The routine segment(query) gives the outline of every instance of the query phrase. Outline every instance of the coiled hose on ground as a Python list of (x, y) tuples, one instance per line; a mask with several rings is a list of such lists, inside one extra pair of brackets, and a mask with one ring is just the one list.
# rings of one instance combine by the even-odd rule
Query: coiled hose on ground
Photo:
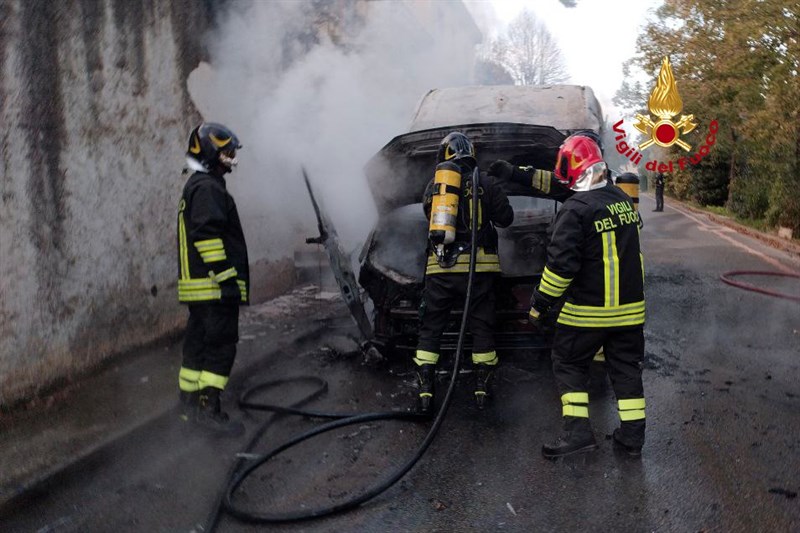
[(792, 273), (769, 271), (731, 271), (723, 273), (719, 278), (725, 283), (738, 288), (779, 298), (800, 302), (800, 296), (797, 296), (762, 288), (740, 281), (731, 279), (740, 276), (782, 277), (789, 278), (800, 279), (800, 274)]
[[(263, 464), (291, 447), (323, 433), (347, 426), (376, 420), (402, 420), (420, 422), (430, 417), (411, 412), (385, 412), (354, 414), (342, 414), (318, 412), (298, 408), (322, 395), (327, 389), (327, 381), (315, 376), (303, 376), (261, 383), (246, 390), (240, 397), (239, 404), (242, 409), (270, 411), (280, 415), (292, 415), (333, 420), (297, 436), (254, 459), (248, 459), (258, 442), (275, 419), (268, 420), (258, 429), (239, 458), (233, 464), (226, 479), (225, 489), (220, 493), (206, 522), (205, 531), (214, 531), (218, 525), (222, 510), (243, 521), (254, 523), (275, 523), (299, 521), (323, 517), (353, 509), (383, 493), (403, 477), (422, 457), (434, 439), (445, 417), (454, 392), (461, 361), (467, 321), (471, 299), (476, 259), (477, 224), (472, 223), (471, 242), (467, 288), (450, 383), (440, 408), (427, 434), (413, 456), (378, 485), (347, 501), (321, 508), (279, 513), (264, 512), (245, 508), (236, 502), (234, 494), (238, 487)], [(286, 384), (303, 382), (317, 385), (317, 389), (306, 397), (289, 407), (263, 404), (250, 401), (250, 397), (261, 391)], [(473, 171), (473, 190), (479, 190), (479, 172), (477, 168)], [(472, 221), (478, 220), (478, 202), (472, 202)]]

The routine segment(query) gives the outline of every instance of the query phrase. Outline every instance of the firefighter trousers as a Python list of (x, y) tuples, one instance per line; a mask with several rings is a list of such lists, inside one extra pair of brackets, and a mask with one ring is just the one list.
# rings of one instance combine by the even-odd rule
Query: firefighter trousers
[(619, 330), (597, 329), (578, 329), (557, 327), (553, 343), (552, 359), (554, 376), (562, 399), (562, 416), (569, 417), (588, 418), (588, 387), (591, 360), (600, 348), (604, 348), (607, 371), (618, 402), (618, 411), (621, 423), (621, 436), (627, 445), (640, 446), (644, 443), (645, 417), (645, 403), (643, 393), (642, 373), (644, 353), (643, 326), (633, 328)]
[(214, 303), (189, 304), (189, 313), (184, 342), (182, 367), (180, 371), (180, 390), (187, 392), (193, 392), (209, 387), (224, 389), (231, 371), (236, 353), (236, 344), (239, 340), (238, 329), (239, 307), (238, 303)]
[[(464, 306), (468, 279), (468, 273), (447, 274), (435, 274), (426, 276), (421, 313), (421, 325), (419, 335), (418, 350), (439, 354), (441, 337), (450, 319), (450, 313), (454, 306)], [(473, 354), (486, 354), (494, 352), (495, 302), (495, 286), (496, 273), (476, 273), (474, 276), (471, 302), (468, 319), (468, 324), (473, 340)]]

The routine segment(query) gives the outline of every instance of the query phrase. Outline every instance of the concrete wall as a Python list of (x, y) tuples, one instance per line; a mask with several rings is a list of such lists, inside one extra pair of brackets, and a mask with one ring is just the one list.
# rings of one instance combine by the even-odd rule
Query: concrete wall
[[(8, 405), (91, 368), (105, 358), (179, 330), (185, 321), (186, 310), (176, 303), (175, 208), (185, 179), (181, 174), (188, 130), (201, 119), (186, 90), (186, 78), (204, 56), (204, 37), (212, 22), (214, 3), (194, 0), (1, 0), (0, 9), (0, 141), (2, 160), (0, 186), (0, 406)], [(279, 289), (264, 283), (254, 289), (264, 298)]]

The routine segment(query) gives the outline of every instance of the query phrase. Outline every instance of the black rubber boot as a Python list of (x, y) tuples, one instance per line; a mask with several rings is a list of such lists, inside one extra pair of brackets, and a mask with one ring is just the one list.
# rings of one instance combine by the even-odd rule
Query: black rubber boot
[(435, 377), (436, 365), (432, 364), (426, 364), (417, 366), (417, 375), (419, 391), (418, 394), (418, 410), (421, 414), (432, 415), (434, 404), (435, 382)]
[(554, 459), (574, 454), (592, 451), (598, 447), (588, 418), (568, 416), (564, 417), (564, 434), (552, 443), (547, 443), (542, 446), (542, 453), (545, 458)]
[(622, 422), (621, 427), (615, 430), (612, 437), (614, 449), (632, 457), (640, 457), (644, 442), (645, 426), (645, 420), (635, 420), (637, 421)]
[(206, 387), (199, 392), (199, 405), (196, 418), (196, 425), (205, 430), (215, 435), (229, 437), (237, 437), (243, 435), (245, 430), (244, 425), (239, 421), (231, 420), (227, 414), (221, 410), (221, 390), (213, 387)]
[(475, 364), (475, 388), (474, 392), (476, 404), (479, 410), (483, 410), (491, 399), (493, 392), (493, 383), (494, 365), (479, 364)]
[(196, 418), (199, 405), (199, 392), (197, 391), (192, 392), (180, 391), (179, 400), (179, 417), (182, 422), (194, 422)]

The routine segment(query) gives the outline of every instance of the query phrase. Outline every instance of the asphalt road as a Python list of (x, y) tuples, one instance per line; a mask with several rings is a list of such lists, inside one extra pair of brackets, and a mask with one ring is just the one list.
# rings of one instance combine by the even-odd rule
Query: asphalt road
[[(560, 429), (560, 407), (547, 356), (534, 354), (506, 356), (499, 372), (499, 394), (492, 409), (479, 413), (471, 403), (471, 374), (462, 374), (452, 407), (429, 452), (402, 481), (374, 501), (344, 515), (286, 525), (254, 525), (223, 516), (216, 531), (635, 531), (800, 531), (800, 304), (726, 286), (718, 277), (729, 270), (800, 271), (800, 260), (667, 202), (666, 211), (652, 214), (652, 199), (642, 198), (647, 307), (645, 383), (648, 435), (641, 460), (615, 455), (608, 437), (617, 425), (615, 399), (602, 374), (593, 383), (590, 412), (601, 449), (592, 453), (553, 462), (541, 458), (540, 445)], [(210, 441), (185, 433), (169, 414), (143, 427), (70, 468), (0, 514), (2, 531), (201, 531), (229, 469), (244, 441)], [(371, 422), (323, 435), (271, 460), (243, 485), (236, 500), (254, 510), (282, 512), (336, 503), (378, 482), (413, 453), (428, 428), (425, 423)], [(312, 407), (339, 412), (403, 409), (412, 403), (414, 391), (408, 362), (367, 364), (336, 340), (346, 329), (330, 328), (252, 367), (231, 386), (240, 391), (246, 384), (309, 373), (327, 378), (330, 391)], [(284, 417), (271, 424), (256, 451), (261, 452), (316, 423)], [(747, 279), (772, 289), (800, 295), (800, 280)], [(262, 398), (286, 404), (303, 395), (302, 387), (284, 388)], [(256, 413), (246, 418), (250, 436), (270, 415)], [(254, 361), (266, 346), (248, 346)], [(326, 342), (340, 349), (317, 349)], [(439, 385), (442, 392), (448, 379), (443, 374)]]

